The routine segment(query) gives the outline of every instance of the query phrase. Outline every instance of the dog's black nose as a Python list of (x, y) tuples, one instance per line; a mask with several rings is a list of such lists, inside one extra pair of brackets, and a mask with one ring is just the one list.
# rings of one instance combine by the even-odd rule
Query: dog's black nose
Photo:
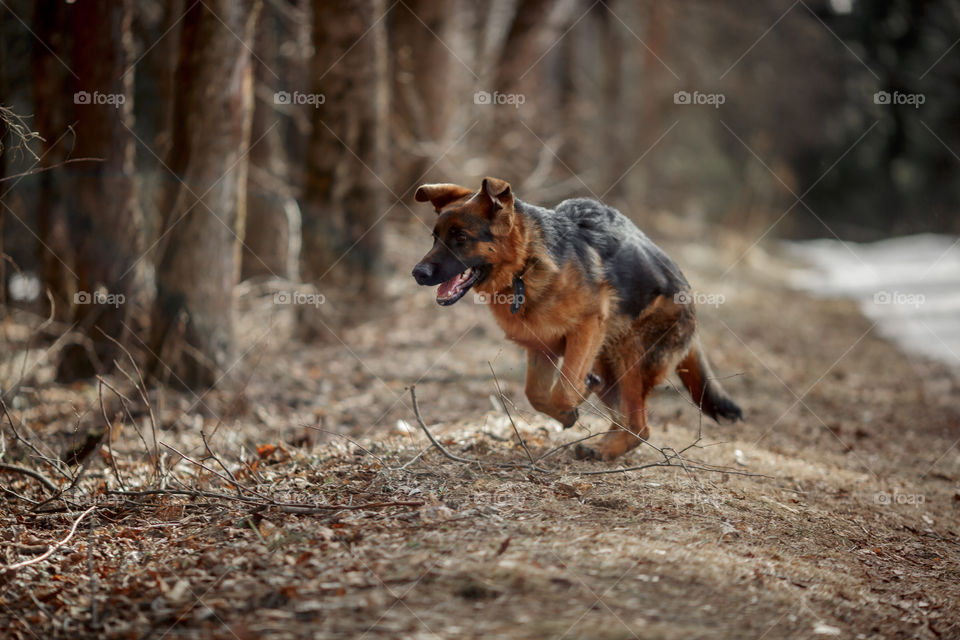
[(429, 282), (433, 275), (434, 267), (432, 264), (420, 262), (414, 268), (412, 274), (418, 284), (423, 285), (429, 284)]

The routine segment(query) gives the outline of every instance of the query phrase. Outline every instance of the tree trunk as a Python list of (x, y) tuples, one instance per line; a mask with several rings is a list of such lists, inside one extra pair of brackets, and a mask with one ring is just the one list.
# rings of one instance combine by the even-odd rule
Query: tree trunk
[(259, 0), (209, 0), (192, 5), (183, 19), (177, 72), (173, 143), (167, 165), (183, 182), (172, 188), (163, 209), (165, 244), (157, 269), (157, 296), (152, 316), (151, 347), (156, 357), (150, 369), (162, 378), (188, 388), (203, 388), (215, 384), (231, 363), (233, 343), (233, 289), (238, 277), (240, 237), (245, 213), (246, 157), (252, 113), (252, 70), (250, 53), (259, 6)]
[(377, 223), (385, 213), (382, 178), (385, 182), (386, 59), (384, 21), (379, 19), (384, 11), (383, 0), (338, 0), (314, 3), (313, 14), (315, 54), (312, 63), (316, 94), (323, 94), (323, 104), (312, 110), (313, 128), (308, 156), (308, 171), (303, 202), (303, 273), (305, 280), (317, 282), (338, 264), (345, 273), (358, 275), (360, 289), (369, 294), (377, 294), (382, 269), (382, 225)]
[[(519, 109), (510, 104), (489, 104), (480, 108), (490, 115), (482, 120), (486, 123), (473, 131), (472, 137), (475, 141), (479, 135), (485, 142), (489, 157), (506, 159), (507, 163), (500, 171), (523, 174), (535, 159), (528, 150), (541, 148), (541, 143), (527, 129), (528, 125), (541, 140), (546, 141), (556, 135), (556, 130), (547, 125), (557, 117), (556, 108), (545, 96), (547, 90), (544, 80), (548, 75), (550, 63), (549, 55), (572, 21), (580, 15), (573, 10), (578, 7), (576, 0), (529, 0), (518, 3), (501, 45), (496, 53), (494, 66), (491, 70), (492, 84), (484, 89), (491, 93), (508, 94), (521, 101)], [(535, 118), (526, 114), (539, 114)]]
[(67, 201), (69, 238), (75, 251), (74, 268), (78, 279), (72, 314), (78, 326), (92, 341), (97, 362), (93, 362), (83, 347), (72, 345), (64, 350), (57, 375), (62, 382), (104, 372), (118, 353), (117, 347), (107, 336), (123, 343), (130, 327), (130, 315), (142, 292), (140, 261), (143, 248), (143, 218), (136, 199), (134, 177), (133, 102), (133, 70), (128, 67), (133, 58), (131, 26), (132, 0), (83, 0), (72, 7), (71, 20), (74, 37), (72, 67), (78, 78), (73, 95), (75, 120), (79, 122), (74, 152), (77, 156), (103, 159), (73, 171), (68, 179), (70, 197)]
[(51, 294), (54, 300), (56, 319), (69, 322), (71, 297), (75, 288), (72, 271), (69, 265), (73, 262), (62, 195), (63, 183), (61, 173), (49, 169), (64, 160), (74, 139), (66, 129), (73, 121), (68, 121), (66, 107), (72, 100), (72, 95), (65, 95), (64, 87), (69, 85), (69, 73), (57, 57), (66, 58), (70, 31), (67, 26), (66, 13), (58, 0), (38, 0), (35, 6), (33, 30), (36, 36), (32, 52), (33, 84), (33, 102), (36, 114), (35, 127), (44, 140), (40, 153), (38, 197), (36, 208), (38, 235), (41, 241), (38, 245), (38, 259), (43, 285)]
[[(5, 120), (0, 117), (0, 203), (5, 202), (9, 183), (5, 179), (8, 173), (8, 157), (6, 150), (9, 143), (9, 132)], [(0, 105), (5, 104), (9, 99), (7, 71), (7, 50), (6, 33), (4, 29), (0, 28)], [(7, 306), (7, 282), (6, 259), (0, 259), (0, 305)], [(4, 227), (6, 210), (5, 206), (0, 205), (0, 257), (4, 252)], [(6, 17), (7, 7), (3, 6), (0, 10), (0, 25)]]
[[(597, 194), (618, 195), (623, 192), (624, 184), (617, 179), (631, 165), (625, 154), (625, 148), (634, 148), (624, 136), (622, 124), (631, 123), (630, 112), (623, 108), (622, 93), (630, 83), (623, 75), (624, 53), (634, 41), (631, 35), (624, 36), (625, 29), (611, 9), (612, 0), (595, 13), (601, 38), (601, 56), (602, 64), (600, 84), (599, 107), (603, 124), (602, 130), (604, 153), (599, 160), (600, 173), (592, 186)], [(617, 6), (615, 10), (622, 11), (623, 7)]]
[(452, 63), (456, 65), (455, 71), (467, 73), (449, 52), (447, 42), (451, 41), (452, 3), (442, 3), (431, 0), (411, 0), (397, 6), (389, 14), (392, 57), (393, 106), (390, 127), (392, 148), (396, 151), (393, 164), (396, 195), (412, 192), (419, 183), (430, 180), (424, 173), (437, 159), (425, 151), (433, 145), (444, 146), (445, 133), (456, 103), (445, 98), (450, 87)]
[(242, 260), (241, 279), (259, 276), (274, 276), (296, 281), (299, 276), (300, 240), (301, 226), (299, 209), (289, 184), (288, 159), (283, 145), (281, 116), (275, 103), (275, 94), (283, 88), (275, 75), (280, 66), (278, 33), (281, 27), (277, 9), (267, 4), (258, 24), (255, 51), (258, 59), (254, 63), (254, 107), (251, 137), (253, 145), (249, 153), (250, 174), (247, 186), (247, 221)]

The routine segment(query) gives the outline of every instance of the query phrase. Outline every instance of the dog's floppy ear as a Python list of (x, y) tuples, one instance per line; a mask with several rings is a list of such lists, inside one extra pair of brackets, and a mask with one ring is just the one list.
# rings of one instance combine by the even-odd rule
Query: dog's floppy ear
[(505, 208), (509, 208), (513, 201), (513, 197), (510, 184), (503, 180), (496, 178), (488, 177), (483, 179), (481, 190), (487, 196), (497, 209)]
[(472, 195), (475, 192), (465, 187), (448, 183), (441, 183), (437, 184), (425, 184), (420, 186), (415, 193), (415, 200), (419, 202), (431, 202), (438, 213), (447, 205), (461, 198)]

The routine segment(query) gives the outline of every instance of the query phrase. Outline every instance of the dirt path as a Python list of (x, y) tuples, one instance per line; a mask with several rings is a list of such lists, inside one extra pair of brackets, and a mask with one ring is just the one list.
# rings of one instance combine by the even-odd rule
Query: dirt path
[[(747, 421), (736, 425), (703, 424), (703, 440), (690, 459), (764, 477), (663, 468), (613, 475), (577, 475), (610, 467), (572, 460), (565, 451), (544, 461), (555, 473), (495, 467), (495, 463), (527, 460), (504, 414), (493, 407), (490, 362), (517, 408), (518, 426), (533, 454), (606, 427), (598, 417), (568, 432), (530, 410), (523, 397), (520, 350), (505, 343), (486, 310), (467, 301), (445, 310), (403, 276), (388, 283), (394, 297), (381, 320), (344, 328), (325, 346), (271, 349), (261, 356), (243, 393), (216, 392), (201, 399), (163, 397), (168, 426), (160, 439), (202, 456), (195, 427), (219, 428), (212, 445), (242, 483), (276, 499), (350, 506), (307, 514), (210, 497), (102, 498), (93, 539), (84, 534), (49, 560), (0, 579), (0, 628), (12, 628), (14, 637), (258, 637), (761, 638), (947, 638), (960, 636), (960, 379), (944, 365), (910, 360), (878, 336), (850, 302), (813, 300), (781, 285), (782, 263), (758, 251), (720, 279), (740, 253), (734, 243), (716, 252), (665, 242), (698, 291), (725, 296), (724, 305), (700, 308), (704, 343), (728, 389), (746, 410)], [(651, 402), (652, 445), (681, 449), (697, 439), (698, 412), (666, 384)], [(60, 539), (79, 512), (40, 517), (5, 508), (0, 523), (5, 564), (27, 558), (9, 545)], [(406, 387), (415, 382), (425, 420), (449, 450), (487, 464), (458, 464), (432, 451), (397, 471), (428, 443), (416, 425)], [(133, 486), (148, 466), (133, 435), (118, 447), (119, 468)], [(174, 472), (185, 485), (230, 493), (221, 480), (182, 461)], [(17, 416), (37, 426), (57, 389), (37, 391), (17, 407)], [(399, 269), (416, 261), (421, 243), (405, 242), (389, 248)], [(114, 481), (100, 464), (83, 481), (88, 492)], [(645, 447), (624, 458), (625, 465), (657, 461), (658, 453)], [(250, 337), (270, 322), (250, 310)], [(340, 437), (306, 428), (307, 423), (351, 437), (370, 454)], [(96, 576), (96, 621), (91, 610), (91, 565)], [(15, 489), (40, 495), (29, 481), (16, 478)], [(94, 390), (71, 390), (89, 401)]]

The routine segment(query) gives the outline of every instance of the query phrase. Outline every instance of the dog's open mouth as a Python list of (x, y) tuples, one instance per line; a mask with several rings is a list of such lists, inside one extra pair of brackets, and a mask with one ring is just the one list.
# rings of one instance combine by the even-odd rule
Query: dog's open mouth
[(447, 306), (453, 304), (465, 295), (470, 288), (480, 280), (483, 274), (482, 270), (472, 266), (449, 280), (442, 283), (437, 290), (437, 302), (441, 305)]

